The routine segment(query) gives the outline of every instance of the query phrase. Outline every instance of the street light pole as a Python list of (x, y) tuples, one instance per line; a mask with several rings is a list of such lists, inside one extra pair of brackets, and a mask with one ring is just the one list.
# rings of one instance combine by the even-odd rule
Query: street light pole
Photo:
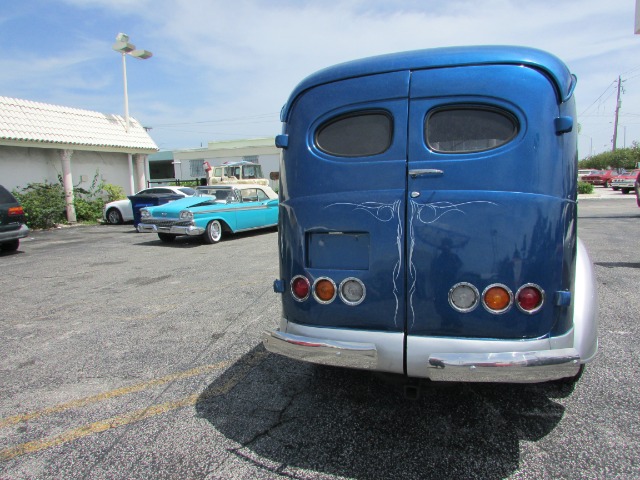
[[(129, 36), (123, 33), (119, 33), (116, 37), (116, 43), (112, 44), (112, 49), (122, 54), (123, 79), (124, 87), (124, 102), (125, 124), (125, 132), (129, 133), (130, 127), (130, 123), (128, 101), (127, 76), (126, 71), (126, 54), (139, 59), (146, 60), (152, 56), (152, 52), (140, 49), (136, 49), (135, 45), (129, 43)], [(131, 194), (135, 193), (133, 169), (133, 163), (132, 154), (128, 152), (128, 161), (130, 189)], [(144, 183), (144, 173), (138, 183)], [(141, 188), (145, 185), (138, 185)]]
[(124, 101), (125, 123), (125, 130), (128, 134), (130, 126), (129, 116), (128, 99), (127, 77), (126, 68), (126, 53), (122, 52), (121, 56), (122, 56), (123, 81), (124, 87)]
[(112, 49), (121, 53), (122, 57), (124, 92), (125, 127), (127, 133), (129, 132), (130, 124), (129, 116), (127, 83), (126, 64), (126, 55), (129, 55), (135, 58), (145, 60), (153, 56), (152, 52), (140, 49), (136, 49), (135, 45), (129, 43), (129, 36), (123, 33), (119, 33), (116, 37), (116, 43), (113, 44)]

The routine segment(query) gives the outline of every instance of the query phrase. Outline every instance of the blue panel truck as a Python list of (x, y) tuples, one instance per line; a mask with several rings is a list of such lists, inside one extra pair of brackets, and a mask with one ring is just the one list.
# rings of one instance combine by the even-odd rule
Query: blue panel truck
[(283, 132), (275, 140), (282, 150), (280, 176), (279, 248), (280, 274), (273, 287), (281, 295), (282, 313), (278, 328), (265, 333), (264, 344), (269, 351), (307, 362), (401, 374), (409, 378), (449, 381), (529, 383), (551, 381), (574, 382), (597, 353), (597, 299), (594, 272), (587, 251), (577, 236), (577, 124), (574, 95), (576, 79), (561, 60), (543, 51), (523, 47), (485, 46), (430, 49), (361, 59), (324, 69), (306, 78), (295, 88), (282, 111)]

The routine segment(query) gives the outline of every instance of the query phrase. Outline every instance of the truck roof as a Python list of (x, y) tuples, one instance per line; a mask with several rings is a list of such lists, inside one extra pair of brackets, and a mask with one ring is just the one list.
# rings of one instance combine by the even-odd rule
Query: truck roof
[(576, 78), (559, 58), (547, 52), (529, 47), (507, 46), (467, 46), (465, 47), (448, 47), (410, 51), (370, 57), (335, 65), (321, 70), (309, 76), (300, 82), (293, 91), (281, 112), (281, 121), (285, 122), (296, 98), (306, 90), (326, 83), (363, 76), (402, 71), (446, 67), (484, 65), (525, 65), (545, 72), (554, 85), (560, 102), (564, 102), (571, 97), (576, 83)]

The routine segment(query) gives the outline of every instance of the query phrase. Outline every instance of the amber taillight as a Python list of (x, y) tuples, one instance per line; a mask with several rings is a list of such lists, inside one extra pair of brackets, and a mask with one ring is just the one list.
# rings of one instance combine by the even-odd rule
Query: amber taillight
[(10, 207), (8, 210), (8, 215), (11, 216), (23, 215), (24, 213), (23, 207), (22, 206), (18, 206), (16, 207)]

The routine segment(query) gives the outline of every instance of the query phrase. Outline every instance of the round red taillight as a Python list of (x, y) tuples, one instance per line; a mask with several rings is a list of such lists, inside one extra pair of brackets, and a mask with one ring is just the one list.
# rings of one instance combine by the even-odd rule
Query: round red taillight
[(544, 293), (538, 285), (528, 284), (521, 287), (516, 294), (516, 302), (519, 309), (525, 313), (531, 314), (537, 312), (542, 306), (544, 299)]
[(492, 313), (504, 313), (510, 308), (513, 298), (512, 292), (505, 285), (495, 284), (486, 288), (483, 293), (483, 303), (486, 309)]
[(292, 279), (291, 284), (291, 291), (293, 298), (298, 301), (302, 301), (306, 300), (309, 296), (310, 290), (310, 283), (306, 277), (302, 276), (297, 276)]

